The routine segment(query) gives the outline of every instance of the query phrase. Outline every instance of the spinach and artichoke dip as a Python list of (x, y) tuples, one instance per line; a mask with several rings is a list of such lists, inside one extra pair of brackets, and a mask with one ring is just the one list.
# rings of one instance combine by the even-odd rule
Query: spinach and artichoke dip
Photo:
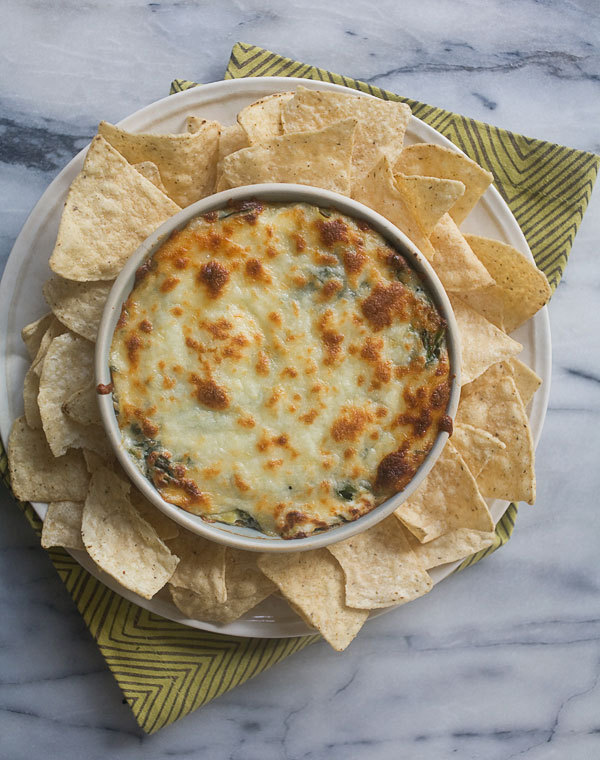
[(304, 204), (263, 204), (251, 201), (200, 216), (171, 236), (139, 270), (113, 336), (110, 358), (115, 405), (124, 445), (164, 499), (207, 520), (249, 526), (271, 535), (297, 539), (358, 518), (406, 486), (431, 448), (439, 430), (452, 425), (446, 413), (451, 383), (444, 322), (419, 276), (404, 258), (367, 224), (331, 210)]

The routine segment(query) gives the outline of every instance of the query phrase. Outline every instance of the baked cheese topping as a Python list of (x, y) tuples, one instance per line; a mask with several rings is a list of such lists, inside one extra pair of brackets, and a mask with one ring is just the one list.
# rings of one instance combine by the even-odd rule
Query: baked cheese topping
[(267, 534), (296, 539), (358, 518), (407, 485), (432, 446), (440, 429), (446, 429), (450, 382), (444, 323), (421, 279), (402, 256), (365, 223), (334, 211), (305, 204), (266, 204), (250, 201), (196, 218), (168, 240), (138, 271), (135, 285), (123, 308), (111, 345), (111, 365), (115, 405), (125, 447), (164, 499), (208, 520), (255, 527)]

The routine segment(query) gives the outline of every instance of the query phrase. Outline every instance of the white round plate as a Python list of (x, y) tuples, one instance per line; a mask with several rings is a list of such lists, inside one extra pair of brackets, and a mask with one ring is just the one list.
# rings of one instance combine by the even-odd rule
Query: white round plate
[[(23, 414), (23, 381), (30, 361), (20, 337), (21, 328), (48, 311), (40, 288), (50, 274), (48, 260), (53, 249), (64, 202), (70, 185), (83, 166), (86, 148), (73, 158), (46, 190), (32, 211), (15, 243), (5, 269), (0, 288), (0, 433), (5, 445), (14, 419)], [(162, 99), (138, 111), (119, 123), (129, 131), (180, 132), (185, 130), (185, 118), (191, 114), (232, 124), (241, 108), (271, 93), (295, 89), (299, 85), (309, 88), (347, 92), (347, 87), (303, 79), (271, 77), (230, 80), (203, 85)], [(271, 597), (233, 623), (221, 626), (183, 617), (164, 590), (148, 601), (124, 589), (97, 567), (86, 553), (72, 550), (73, 557), (88, 571), (111, 589), (138, 605), (172, 620), (200, 629), (238, 636), (257, 637), (292, 637), (313, 632), (291, 609), (282, 598)], [(551, 366), (551, 344), (548, 314), (545, 307), (513, 334), (525, 347), (519, 357), (542, 378), (543, 384), (527, 410), (536, 446), (540, 436), (548, 402)], [(485, 193), (464, 224), (462, 229), (509, 243), (533, 260), (525, 239), (514, 217), (496, 189), (491, 187)], [(412, 117), (407, 128), (406, 143), (429, 142), (459, 150), (451, 142), (420, 120)], [(434, 584), (448, 576), (460, 563), (445, 564), (431, 571)], [(507, 501), (488, 501), (494, 520), (498, 520), (507, 508)], [(32, 503), (41, 520), (45, 517), (48, 504)], [(395, 608), (388, 608), (371, 614), (381, 614)]]

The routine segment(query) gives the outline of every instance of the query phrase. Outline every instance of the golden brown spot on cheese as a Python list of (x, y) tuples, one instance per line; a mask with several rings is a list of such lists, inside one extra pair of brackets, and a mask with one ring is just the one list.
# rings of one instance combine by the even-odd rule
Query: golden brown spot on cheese
[(238, 473), (234, 473), (233, 479), (236, 486), (240, 491), (245, 492), (250, 491), (250, 485), (246, 483), (242, 477)]
[(315, 250), (313, 256), (316, 264), (324, 266), (336, 266), (338, 263), (338, 258), (334, 255)]
[(146, 418), (142, 420), (141, 425), (142, 430), (145, 436), (149, 438), (153, 438), (157, 435), (159, 431), (159, 427)]
[(407, 444), (397, 450), (387, 455), (382, 459), (377, 468), (377, 473), (375, 481), (375, 489), (379, 491), (387, 491), (391, 490), (400, 491), (408, 484), (414, 473), (415, 468), (407, 454)]
[(298, 288), (302, 288), (307, 285), (309, 280), (303, 273), (299, 272), (293, 274), (292, 279), (292, 283)]
[(334, 422), (331, 429), (331, 435), (336, 442), (357, 440), (360, 434), (372, 419), (372, 415), (367, 411), (358, 407), (351, 407), (344, 407), (341, 414)]
[(201, 283), (206, 286), (210, 295), (214, 298), (218, 297), (225, 286), (229, 279), (229, 271), (220, 263), (216, 261), (209, 261), (201, 266), (198, 277)]
[(221, 473), (221, 468), (216, 464), (212, 464), (203, 468), (201, 471), (203, 477), (207, 479), (213, 478), (217, 476)]
[(298, 233), (292, 233), (291, 237), (295, 241), (296, 253), (302, 253), (306, 248), (306, 240)]
[(308, 412), (304, 414), (299, 417), (300, 421), (307, 425), (313, 424), (318, 415), (318, 411), (313, 408)]
[(361, 350), (360, 356), (367, 361), (379, 361), (381, 352), (383, 350), (384, 344), (382, 339), (368, 336), (366, 339)]
[(189, 264), (189, 259), (185, 257), (181, 256), (176, 258), (175, 258), (173, 263), (174, 263), (175, 268), (179, 270), (183, 270), (186, 269)]
[(266, 405), (268, 407), (273, 407), (285, 393), (284, 389), (280, 386), (277, 386), (273, 391), (269, 399), (267, 400)]
[(273, 439), (273, 443), (280, 446), (286, 446), (288, 443), (288, 436), (285, 434), (281, 434)]
[(316, 224), (319, 235), (322, 243), (328, 247), (332, 246), (338, 242), (348, 242), (348, 226), (343, 220), (338, 218), (328, 222), (322, 221), (317, 221)]
[(201, 403), (211, 409), (218, 410), (225, 410), (229, 405), (229, 398), (225, 389), (218, 385), (211, 379), (204, 379), (192, 373), (190, 379), (196, 387), (194, 394)]
[(185, 343), (187, 347), (196, 350), (200, 347), (200, 343), (196, 340), (191, 337), (192, 336), (187, 336), (185, 339)]
[(345, 459), (349, 459), (355, 456), (357, 452), (356, 453), (356, 449), (350, 447), (344, 450), (344, 457)]
[(176, 380), (168, 375), (164, 375), (163, 378), (163, 387), (166, 389), (172, 389), (176, 384)]
[(120, 329), (124, 327), (127, 321), (128, 317), (128, 312), (127, 308), (128, 302), (125, 302), (122, 306), (119, 318), (116, 327)]
[(132, 364), (136, 364), (138, 359), (138, 353), (142, 345), (142, 341), (140, 337), (134, 333), (132, 333), (126, 338), (125, 343), (127, 349), (127, 353), (129, 360)]
[(154, 267), (154, 260), (155, 259), (151, 258), (147, 260), (136, 270), (134, 278), (136, 284), (140, 283), (148, 274)]
[(213, 322), (202, 322), (201, 326), (209, 332), (210, 332), (213, 337), (218, 340), (224, 340), (228, 337), (229, 333), (233, 326), (231, 322), (225, 318), (222, 317)]
[(450, 383), (447, 381), (436, 386), (431, 395), (431, 406), (435, 409), (441, 409), (447, 406), (450, 393)]
[(171, 309), (171, 313), (175, 316), (180, 317), (178, 316), (182, 316), (183, 312), (183, 310), (180, 306), (176, 306)]
[(378, 406), (375, 413), (378, 418), (383, 418), (387, 416), (388, 412), (387, 408), (383, 406)]
[(269, 258), (273, 258), (278, 257), (279, 253), (277, 249), (272, 247), (273, 246), (267, 246), (266, 251), (266, 253)]
[(160, 287), (160, 292), (166, 293), (172, 291), (180, 282), (179, 277), (171, 276), (166, 278), (163, 282)]
[(106, 395), (110, 394), (113, 390), (113, 382), (106, 384), (99, 383), (96, 387), (96, 391), (98, 395)]
[(362, 252), (350, 249), (345, 249), (343, 253), (343, 262), (346, 272), (350, 275), (359, 273), (367, 260), (367, 256)]
[(287, 367), (282, 370), (280, 374), (283, 377), (297, 378), (298, 373), (295, 369), (290, 367)]
[(373, 330), (378, 331), (386, 327), (390, 327), (395, 316), (403, 316), (406, 310), (408, 289), (398, 281), (386, 286), (380, 283), (374, 287), (370, 295), (361, 303), (361, 311), (370, 324)]
[(246, 275), (254, 279), (264, 279), (266, 273), (262, 264), (257, 258), (252, 258), (247, 260), (245, 264), (245, 271)]
[(431, 412), (427, 407), (421, 410), (419, 414), (410, 414), (406, 413), (397, 415), (392, 422), (392, 429), (401, 426), (412, 426), (413, 430), (413, 435), (419, 438), (425, 435), (432, 423), (432, 416)]
[(448, 415), (443, 415), (440, 419), (438, 424), (438, 428), (440, 431), (447, 432), (451, 436), (453, 432), (453, 422), (452, 418)]
[(280, 313), (274, 311), (269, 313), (268, 317), (270, 321), (279, 326), (281, 326), (282, 322), (282, 317)]
[(258, 359), (255, 368), (256, 372), (260, 375), (265, 376), (269, 374), (270, 370), (270, 362), (268, 357), (266, 353), (261, 350), (258, 354)]
[(236, 421), (238, 425), (247, 428), (251, 428), (255, 427), (256, 423), (255, 418), (251, 415), (242, 416), (238, 417)]
[(326, 300), (332, 297), (338, 293), (343, 287), (343, 283), (339, 279), (333, 278), (335, 279), (330, 279), (326, 282), (321, 290), (322, 297)]
[(376, 381), (383, 384), (387, 383), (391, 380), (392, 374), (392, 365), (391, 361), (381, 362), (381, 361), (376, 364), (374, 376)]
[(279, 467), (283, 464), (283, 459), (273, 459), (268, 461), (267, 461), (264, 466), (265, 469), (268, 469), (273, 470)]
[(145, 319), (140, 322), (139, 327), (140, 330), (146, 333), (150, 333), (152, 331), (153, 327), (152, 323), (149, 320)]

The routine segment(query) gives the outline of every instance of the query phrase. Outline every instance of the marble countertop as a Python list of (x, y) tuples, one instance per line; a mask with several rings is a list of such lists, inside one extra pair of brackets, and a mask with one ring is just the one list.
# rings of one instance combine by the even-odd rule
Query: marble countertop
[[(234, 760), (440, 758), (600, 758), (600, 565), (598, 561), (600, 472), (599, 461), (600, 369), (600, 190), (596, 190), (574, 245), (568, 270), (550, 306), (554, 357), (550, 405), (537, 457), (538, 495), (536, 507), (522, 506), (513, 540), (488, 560), (440, 584), (427, 597), (369, 623), (344, 655), (337, 655), (321, 642), (154, 736), (143, 736), (47, 556), (6, 491), (0, 492), (0, 756), (8, 758), (137, 758), (186, 757)], [(210, 81), (221, 79), (233, 43), (241, 39), (521, 133), (600, 153), (600, 14), (596, 0), (442, 0), (317, 3), (229, 0), (218, 2), (35, 2), (31, 0), (5, 0), (2, 4), (0, 106), (0, 268), (32, 206), (59, 169), (88, 141), (101, 117), (113, 121), (167, 94), (172, 77)]]

